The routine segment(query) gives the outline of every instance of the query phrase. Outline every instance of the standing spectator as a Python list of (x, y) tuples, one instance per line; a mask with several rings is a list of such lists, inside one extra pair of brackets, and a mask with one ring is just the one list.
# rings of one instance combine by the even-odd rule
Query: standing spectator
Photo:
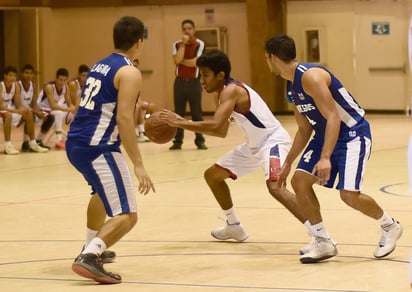
[[(92, 279), (100, 283), (115, 284), (121, 282), (121, 276), (104, 270), (102, 256), (107, 248), (116, 243), (134, 227), (138, 220), (135, 190), (133, 179), (129, 170), (127, 161), (120, 151), (120, 144), (122, 144), (133, 166), (134, 173), (137, 178), (139, 192), (146, 195), (150, 190), (154, 190), (154, 186), (144, 167), (142, 159), (135, 136), (135, 108), (142, 86), (142, 79), (141, 72), (133, 66), (132, 60), (138, 58), (143, 43), (144, 25), (140, 20), (134, 17), (126, 16), (117, 21), (113, 29), (114, 52), (91, 67), (79, 107), (69, 130), (67, 142), (67, 156), (75, 168), (81, 173), (92, 188), (93, 195), (90, 199), (87, 211), (87, 238), (85, 247), (72, 265), (72, 270), (81, 276)], [(106, 216), (111, 217), (106, 222)]]
[[(20, 93), (20, 97), (21, 105), (31, 111), (34, 116), (34, 119), (38, 118), (43, 121), (40, 128), (40, 132), (37, 137), (36, 140), (39, 146), (49, 149), (49, 147), (44, 145), (42, 139), (48, 132), (53, 125), (54, 121), (54, 116), (50, 115), (45, 112), (41, 110), (38, 104), (38, 94), (36, 86), (33, 80), (35, 70), (31, 64), (26, 64), (21, 68), (20, 80), (18, 80), (18, 85), (17, 89)], [(29, 152), (33, 151), (29, 146), (29, 136), (27, 128), (27, 124), (25, 124), (24, 132), (25, 134), (24, 141), (22, 145), (22, 152)]]
[(287, 35), (279, 35), (269, 39), (265, 45), (267, 63), (272, 72), (287, 80), (287, 96), (293, 108), (298, 127), (291, 149), (286, 159), (279, 176), (279, 186), (285, 185), (293, 163), (299, 154), (304, 151), (291, 180), (291, 184), (296, 194), (299, 206), (311, 224), (311, 232), (313, 240), (299, 260), (303, 263), (314, 263), (337, 255), (337, 250), (335, 245), (326, 229), (321, 215), (319, 202), (313, 188), (315, 183), (332, 189), (337, 177), (339, 178), (336, 188), (339, 192), (341, 199), (349, 206), (378, 222), (381, 227), (382, 235), (374, 254), (377, 259), (387, 256), (395, 249), (397, 241), (402, 234), (402, 226), (382, 209), (373, 198), (361, 192), (361, 187), (365, 168), (371, 152), (371, 135), (369, 123), (365, 118), (365, 112), (338, 79), (328, 70), (320, 65), (307, 63), (299, 63), (296, 59), (295, 41)]
[(56, 79), (46, 84), (45, 84), (43, 88), (39, 94), (40, 101), (40, 105), (41, 109), (49, 114), (53, 115), (55, 119), (55, 126), (56, 140), (55, 147), (58, 149), (65, 149), (65, 143), (63, 139), (63, 123), (67, 113), (75, 113), (75, 107), (72, 103), (70, 97), (67, 83), (69, 75), (68, 70), (64, 68), (59, 68), (56, 73)]
[(34, 122), (34, 118), (31, 111), (21, 105), (20, 96), (18, 90), (18, 86), (16, 81), (17, 77), (17, 69), (11, 66), (5, 67), (4, 75), (4, 79), (0, 84), (0, 116), (3, 121), (3, 128), (5, 140), (5, 148), (4, 153), (14, 155), (20, 152), (16, 149), (15, 149), (11, 141), (11, 130), (12, 126), (16, 126), (21, 123), (24, 123), (30, 140), (28, 143), (29, 148), (34, 152), (39, 152), (41, 153), (48, 152), (48, 149), (42, 147), (37, 144), (35, 139)]
[[(185, 116), (187, 102), (189, 104), (193, 121), (202, 121), (202, 88), (199, 81), (199, 71), (196, 65), (197, 58), (202, 55), (205, 49), (205, 45), (203, 41), (195, 37), (195, 24), (191, 19), (182, 20), (181, 27), (183, 35), (181, 40), (176, 41), (173, 45), (173, 58), (176, 65), (176, 77), (174, 83), (174, 102), (175, 112), (181, 116)], [(172, 150), (180, 150), (183, 144), (184, 132), (182, 128), (179, 128), (174, 139), (173, 144), (169, 149)], [(203, 134), (199, 133), (196, 133), (195, 142), (197, 149), (206, 150), (207, 148)]]

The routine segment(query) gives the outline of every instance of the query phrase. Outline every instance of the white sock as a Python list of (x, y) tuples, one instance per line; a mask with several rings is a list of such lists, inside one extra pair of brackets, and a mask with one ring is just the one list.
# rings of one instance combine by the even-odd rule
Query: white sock
[(37, 146), (37, 142), (34, 140), (30, 140), (29, 142), (29, 146), (32, 148)]
[(106, 248), (106, 245), (103, 240), (98, 237), (94, 237), (87, 246), (82, 252), (82, 254), (93, 253), (91, 254), (101, 255)]
[(303, 223), (308, 230), (309, 234), (312, 235), (311, 225), (309, 221), (310, 220), (307, 220)]
[(311, 225), (311, 230), (313, 235), (317, 237), (321, 237), (323, 238), (330, 239), (330, 237), (324, 226), (323, 222), (320, 222), (320, 223), (313, 225)]
[(139, 133), (145, 132), (144, 131), (144, 124), (138, 124), (137, 127)]
[(42, 141), (43, 137), (44, 139), (44, 134), (40, 132), (37, 136), (36, 140), (38, 140)]
[(62, 140), (62, 134), (60, 133), (56, 133), (56, 141), (58, 142)]
[(232, 225), (240, 222), (235, 212), (234, 207), (231, 208), (227, 210), (223, 210), (227, 218), (227, 220), (228, 224)]
[(86, 233), (86, 240), (85, 247), (87, 247), (90, 242), (91, 242), (93, 238), (95, 238), (98, 232), (98, 231), (87, 228)]
[(7, 147), (8, 146), (12, 146), (12, 145), (11, 141), (5, 141), (5, 146)]
[(382, 217), (378, 219), (380, 222), (381, 227), (388, 226), (394, 223), (393, 219), (384, 211)]

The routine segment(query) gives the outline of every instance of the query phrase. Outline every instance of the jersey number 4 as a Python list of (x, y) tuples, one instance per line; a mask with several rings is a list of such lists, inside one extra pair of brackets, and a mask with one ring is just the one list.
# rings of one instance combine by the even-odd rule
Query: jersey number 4
[(93, 111), (95, 104), (92, 98), (98, 94), (101, 88), (101, 80), (93, 78), (94, 77), (88, 77), (86, 81), (84, 93), (83, 94), (80, 102), (80, 106)]

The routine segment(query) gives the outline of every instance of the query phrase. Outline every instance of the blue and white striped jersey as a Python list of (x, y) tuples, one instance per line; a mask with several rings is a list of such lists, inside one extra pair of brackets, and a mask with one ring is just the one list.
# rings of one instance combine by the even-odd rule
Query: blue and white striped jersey
[(114, 79), (115, 75), (120, 68), (124, 66), (133, 66), (133, 64), (125, 55), (114, 53), (94, 64), (89, 72), (83, 89), (79, 108), (71, 125), (68, 135), (68, 139), (80, 146), (95, 146), (102, 147), (113, 146), (118, 147), (120, 144), (120, 138), (118, 132), (116, 120), (117, 114), (118, 91), (114, 86)]
[(303, 90), (302, 83), (302, 76), (307, 70), (314, 67), (323, 69), (329, 73), (331, 77), (331, 82), (329, 89), (336, 105), (337, 110), (342, 122), (341, 125), (341, 135), (348, 132), (353, 127), (363, 120), (365, 112), (356, 101), (354, 98), (334, 75), (328, 70), (320, 65), (304, 63), (299, 63), (295, 71), (295, 75), (293, 83), (289, 81), (287, 83), (287, 98), (289, 102), (293, 102), (300, 113), (306, 117), (317, 135), (324, 136), (326, 124), (326, 121), (320, 112), (312, 97)]

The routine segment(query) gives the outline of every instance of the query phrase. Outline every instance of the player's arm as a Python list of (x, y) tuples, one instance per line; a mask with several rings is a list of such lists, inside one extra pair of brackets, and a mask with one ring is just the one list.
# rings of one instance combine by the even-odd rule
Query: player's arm
[(134, 115), (136, 100), (142, 87), (142, 77), (140, 71), (136, 68), (132, 66), (123, 66), (116, 74), (114, 80), (114, 85), (118, 90), (117, 119), (117, 123), (120, 137), (123, 146), (134, 166), (134, 171), (139, 181), (139, 193), (147, 194), (151, 189), (155, 191), (154, 186), (143, 165), (143, 160), (136, 141), (135, 126), (135, 117)]
[(303, 74), (302, 81), (303, 89), (310, 95), (311, 95), (319, 110), (326, 120), (326, 124), (324, 142), (320, 158), (314, 168), (312, 173), (318, 177), (319, 177), (319, 184), (324, 184), (329, 180), (331, 167), (330, 158), (335, 147), (339, 135), (341, 122), (334, 100), (329, 89), (329, 85), (331, 81), (330, 74), (325, 70), (317, 68), (312, 68)]
[(69, 112), (74, 113), (76, 112), (76, 108), (75, 105), (72, 100), (70, 94), (70, 90), (68, 85), (67, 84), (63, 86), (67, 87), (66, 88), (65, 95), (64, 97), (66, 102), (67, 107), (66, 111)]
[(313, 130), (306, 117), (301, 114), (296, 108), (295, 104), (292, 104), (292, 107), (297, 126), (297, 130), (294, 137), (291, 148), (285, 160), (285, 163), (292, 165), (293, 162), (297, 157), (303, 150), (307, 144), (312, 134)]
[(329, 73), (322, 69), (313, 68), (304, 73), (302, 80), (303, 89), (313, 98), (320, 112), (327, 122), (325, 132), (325, 139), (322, 151), (321, 157), (329, 159), (335, 147), (340, 130), (341, 121), (333, 98), (329, 89), (329, 85), (331, 81)]
[(33, 88), (33, 96), (30, 105), (30, 107), (37, 117), (43, 120), (45, 119), (47, 115), (41, 110), (38, 104), (38, 96), (37, 89), (34, 83), (32, 84)]
[(77, 94), (77, 83), (73, 80), (68, 83), (69, 95), (69, 97), (73, 106), (74, 106), (76, 112), (77, 112), (79, 105), (80, 101), (80, 97)]
[(51, 109), (53, 110), (68, 111), (68, 108), (64, 106), (58, 105), (54, 98), (53, 88), (52, 85), (48, 84), (44, 87), (44, 94), (45, 94)]
[(231, 114), (235, 108), (237, 102), (242, 93), (240, 88), (236, 86), (228, 86), (221, 92), (220, 97), (220, 103), (218, 106), (212, 119), (201, 121), (193, 121), (185, 119), (170, 111), (163, 110), (161, 115), (162, 119), (167, 120), (170, 125), (175, 127), (179, 127), (184, 129), (209, 135), (223, 138), (227, 136), (229, 125), (229, 118)]
[(7, 112), (8, 111), (13, 113), (24, 114), (27, 112), (27, 109), (23, 107), (21, 101), (20, 97), (21, 91), (18, 82), (14, 82), (15, 87), (15, 91), (14, 95), (12, 99), (13, 99), (14, 108), (7, 108)]
[(293, 140), (292, 145), (284, 162), (282, 165), (281, 169), (277, 183), (278, 187), (282, 187), (286, 186), (286, 181), (291, 169), (293, 163), (298, 156), (303, 150), (307, 144), (312, 134), (313, 130), (306, 117), (299, 113), (294, 103), (292, 106), (296, 122), (298, 127)]

